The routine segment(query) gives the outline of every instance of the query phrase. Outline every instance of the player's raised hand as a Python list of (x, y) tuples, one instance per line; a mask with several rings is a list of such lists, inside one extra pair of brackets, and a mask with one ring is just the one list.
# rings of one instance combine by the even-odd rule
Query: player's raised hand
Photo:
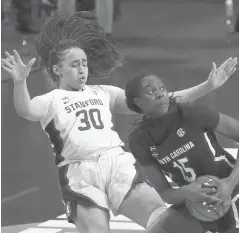
[(36, 59), (34, 58), (30, 60), (28, 64), (24, 64), (20, 56), (16, 50), (13, 50), (13, 55), (10, 55), (7, 51), (5, 52), (6, 58), (2, 58), (2, 65), (1, 63), (2, 68), (12, 76), (14, 82), (17, 83), (23, 83), (24, 81), (28, 76), (31, 70), (32, 65), (35, 63)]
[(208, 80), (208, 84), (212, 89), (216, 89), (223, 85), (235, 72), (236, 71), (237, 59), (236, 57), (234, 58), (231, 57), (228, 59), (217, 69), (216, 65), (213, 61), (213, 67), (209, 75)]

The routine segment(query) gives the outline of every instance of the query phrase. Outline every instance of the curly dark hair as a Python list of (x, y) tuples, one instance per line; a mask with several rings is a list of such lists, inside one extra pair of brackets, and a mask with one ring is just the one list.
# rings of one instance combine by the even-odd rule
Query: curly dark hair
[(151, 72), (145, 71), (140, 71), (142, 72), (138, 73), (131, 77), (126, 85), (125, 92), (126, 98), (126, 102), (129, 109), (133, 111), (138, 113), (142, 113), (141, 109), (134, 103), (134, 98), (138, 96), (138, 87), (140, 83), (141, 80), (148, 75), (152, 74)]
[(36, 42), (36, 48), (39, 54), (47, 68), (52, 80), (57, 83), (59, 82), (59, 78), (53, 71), (52, 67), (60, 62), (65, 51), (71, 48), (81, 48), (85, 53), (88, 60), (89, 76), (92, 78), (99, 78), (108, 77), (115, 73), (116, 68), (122, 65), (122, 55), (118, 52), (113, 44), (108, 39), (103, 29), (97, 25), (93, 16), (88, 12), (81, 11), (73, 15), (62, 15), (49, 19), (45, 24)]

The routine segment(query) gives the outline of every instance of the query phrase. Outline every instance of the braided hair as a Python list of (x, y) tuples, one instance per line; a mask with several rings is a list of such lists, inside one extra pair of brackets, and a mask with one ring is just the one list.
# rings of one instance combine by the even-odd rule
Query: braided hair
[(138, 105), (135, 104), (134, 99), (134, 98), (138, 96), (138, 89), (141, 80), (145, 77), (152, 74), (151, 72), (145, 71), (140, 71), (142, 72), (138, 73), (131, 77), (126, 85), (125, 92), (126, 97), (126, 101), (127, 105), (130, 110), (135, 112), (138, 113), (142, 113), (142, 112)]
[(86, 54), (88, 61), (89, 77), (94, 78), (99, 78), (108, 77), (115, 73), (116, 68), (122, 65), (122, 57), (113, 44), (108, 40), (104, 31), (101, 27), (99, 27), (90, 13), (81, 11), (73, 15), (62, 15), (49, 19), (45, 24), (39, 36), (36, 41), (36, 48), (48, 71), (53, 82), (59, 83), (59, 77), (53, 72), (53, 65), (58, 64), (67, 50), (73, 48), (81, 48)]

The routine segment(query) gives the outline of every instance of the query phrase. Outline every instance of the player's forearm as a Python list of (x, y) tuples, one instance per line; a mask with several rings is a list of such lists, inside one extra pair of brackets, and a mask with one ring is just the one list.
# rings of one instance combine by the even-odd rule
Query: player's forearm
[(239, 148), (238, 150), (236, 163), (231, 174), (230, 175), (227, 179), (228, 179), (228, 181), (231, 191), (233, 191), (233, 190), (238, 183), (239, 183)]
[(165, 191), (161, 193), (161, 196), (164, 201), (169, 204), (179, 205), (180, 204), (184, 202), (187, 194), (186, 193), (186, 192), (182, 186), (181, 188), (177, 189), (173, 189), (173, 188), (165, 190)]
[(21, 117), (25, 117), (29, 115), (30, 113), (30, 105), (31, 101), (29, 93), (27, 87), (26, 80), (22, 83), (14, 83), (14, 105), (17, 112)]
[(196, 86), (192, 87), (191, 88), (180, 91), (175, 92), (174, 95), (176, 97), (180, 97), (176, 100), (181, 103), (185, 103), (192, 102), (204, 96), (213, 90), (213, 89), (210, 85), (209, 86), (207, 81), (204, 82)]

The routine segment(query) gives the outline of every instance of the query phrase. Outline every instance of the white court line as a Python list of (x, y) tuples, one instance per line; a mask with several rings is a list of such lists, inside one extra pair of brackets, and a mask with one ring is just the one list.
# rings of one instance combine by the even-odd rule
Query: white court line
[(236, 148), (223, 148), (235, 158), (237, 157), (237, 153), (238, 149)]
[(56, 233), (62, 231), (62, 229), (56, 229), (50, 228), (52, 229), (40, 228), (31, 228), (24, 230), (18, 233)]
[(13, 200), (26, 195), (31, 193), (39, 191), (40, 188), (38, 187), (34, 187), (29, 189), (28, 189), (24, 191), (20, 192), (8, 197), (2, 198), (2, 204), (3, 204), (5, 203)]
[[(110, 222), (110, 229), (115, 230), (140, 230), (144, 231), (145, 229), (137, 224), (131, 221), (129, 222)], [(67, 220), (48, 220), (48, 221), (41, 223), (37, 226), (42, 227), (52, 227), (57, 228), (55, 227), (64, 228), (75, 228), (75, 225), (70, 223), (69, 224)]]
[[(111, 211), (110, 214), (111, 218), (110, 221), (119, 221), (126, 222), (130, 222), (132, 221), (128, 218), (122, 215), (114, 216)], [(61, 214), (58, 218), (57, 216), (57, 219), (62, 219), (66, 220), (66, 215), (64, 214), (62, 216)]]
[(67, 220), (49, 220), (45, 222), (39, 224), (38, 226), (43, 227), (52, 227), (67, 228), (75, 228), (75, 225), (70, 223), (69, 224)]

